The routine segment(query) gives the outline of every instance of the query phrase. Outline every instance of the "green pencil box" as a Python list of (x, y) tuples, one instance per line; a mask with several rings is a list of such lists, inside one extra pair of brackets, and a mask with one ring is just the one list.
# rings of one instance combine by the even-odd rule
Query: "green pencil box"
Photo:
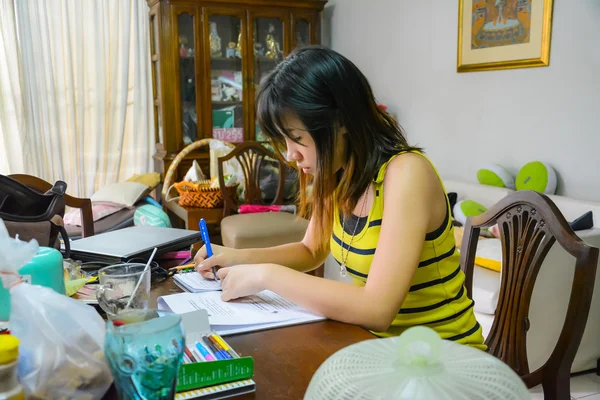
[[(252, 357), (240, 357), (239, 358), (182, 364), (179, 370), (176, 388), (177, 392), (185, 391), (210, 386), (252, 378), (254, 374), (254, 361)], [(198, 310), (181, 315), (185, 332), (186, 344), (188, 347), (197, 341), (202, 343), (202, 337), (213, 333), (210, 328), (208, 314), (206, 310)]]

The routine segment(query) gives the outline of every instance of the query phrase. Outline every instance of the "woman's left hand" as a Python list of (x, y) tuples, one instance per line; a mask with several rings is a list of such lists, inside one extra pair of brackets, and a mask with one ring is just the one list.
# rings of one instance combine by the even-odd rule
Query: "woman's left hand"
[(245, 265), (239, 265), (231, 267), (222, 268), (217, 271), (217, 275), (221, 282), (222, 293), (221, 298), (223, 301), (227, 301), (256, 294), (261, 291), (266, 289), (265, 284), (267, 278), (278, 265), (270, 264), (249, 264)]

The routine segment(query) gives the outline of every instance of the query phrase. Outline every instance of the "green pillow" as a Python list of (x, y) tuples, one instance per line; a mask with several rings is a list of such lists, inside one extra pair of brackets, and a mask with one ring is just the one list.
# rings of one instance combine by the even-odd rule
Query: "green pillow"
[(464, 225), (468, 217), (480, 215), (487, 211), (486, 207), (472, 200), (463, 200), (458, 202), (457, 202), (454, 208), (454, 216), (455, 220)]
[(477, 171), (477, 178), (480, 184), (512, 189), (513, 191), (515, 188), (515, 179), (506, 169), (501, 166), (497, 164), (489, 164), (482, 168)]
[(166, 227), (171, 227), (171, 224), (168, 215), (160, 208), (153, 205), (147, 204), (140, 207), (135, 211), (134, 216), (134, 226), (143, 226)]
[(556, 174), (553, 168), (547, 164), (539, 161), (534, 161), (523, 166), (519, 172), (516, 179), (516, 190), (532, 190), (540, 193), (553, 194), (556, 192), (557, 180)]

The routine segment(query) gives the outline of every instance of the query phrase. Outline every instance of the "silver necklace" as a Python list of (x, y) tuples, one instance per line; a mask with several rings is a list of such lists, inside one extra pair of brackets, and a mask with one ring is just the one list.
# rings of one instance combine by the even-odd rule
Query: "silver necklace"
[[(349, 254), (349, 248), (352, 246), (359, 222), (357, 219), (350, 242), (346, 251), (346, 255), (344, 258), (344, 251), (345, 223), (344, 216), (343, 212), (341, 217), (342, 221), (341, 255), (342, 261), (340, 267), (340, 273), (341, 277), (345, 277), (347, 272), (346, 268), (346, 264)], [(362, 216), (364, 212), (370, 187), (370, 182), (365, 193), (363, 203), (361, 207), (360, 216)]]

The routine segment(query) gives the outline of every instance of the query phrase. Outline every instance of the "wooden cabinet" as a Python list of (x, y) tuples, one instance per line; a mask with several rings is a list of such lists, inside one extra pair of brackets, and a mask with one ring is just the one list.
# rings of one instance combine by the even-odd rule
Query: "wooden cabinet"
[[(187, 145), (199, 139), (213, 137), (233, 142), (264, 139), (256, 122), (254, 98), (260, 79), (297, 46), (320, 43), (320, 19), (326, 0), (147, 0), (150, 10), (150, 47), (152, 63), (156, 151), (154, 158), (156, 171), (164, 173), (176, 155)], [(208, 173), (209, 154), (204, 151), (192, 154), (179, 165), (180, 173), (188, 168), (194, 160), (198, 160), (204, 172)]]

